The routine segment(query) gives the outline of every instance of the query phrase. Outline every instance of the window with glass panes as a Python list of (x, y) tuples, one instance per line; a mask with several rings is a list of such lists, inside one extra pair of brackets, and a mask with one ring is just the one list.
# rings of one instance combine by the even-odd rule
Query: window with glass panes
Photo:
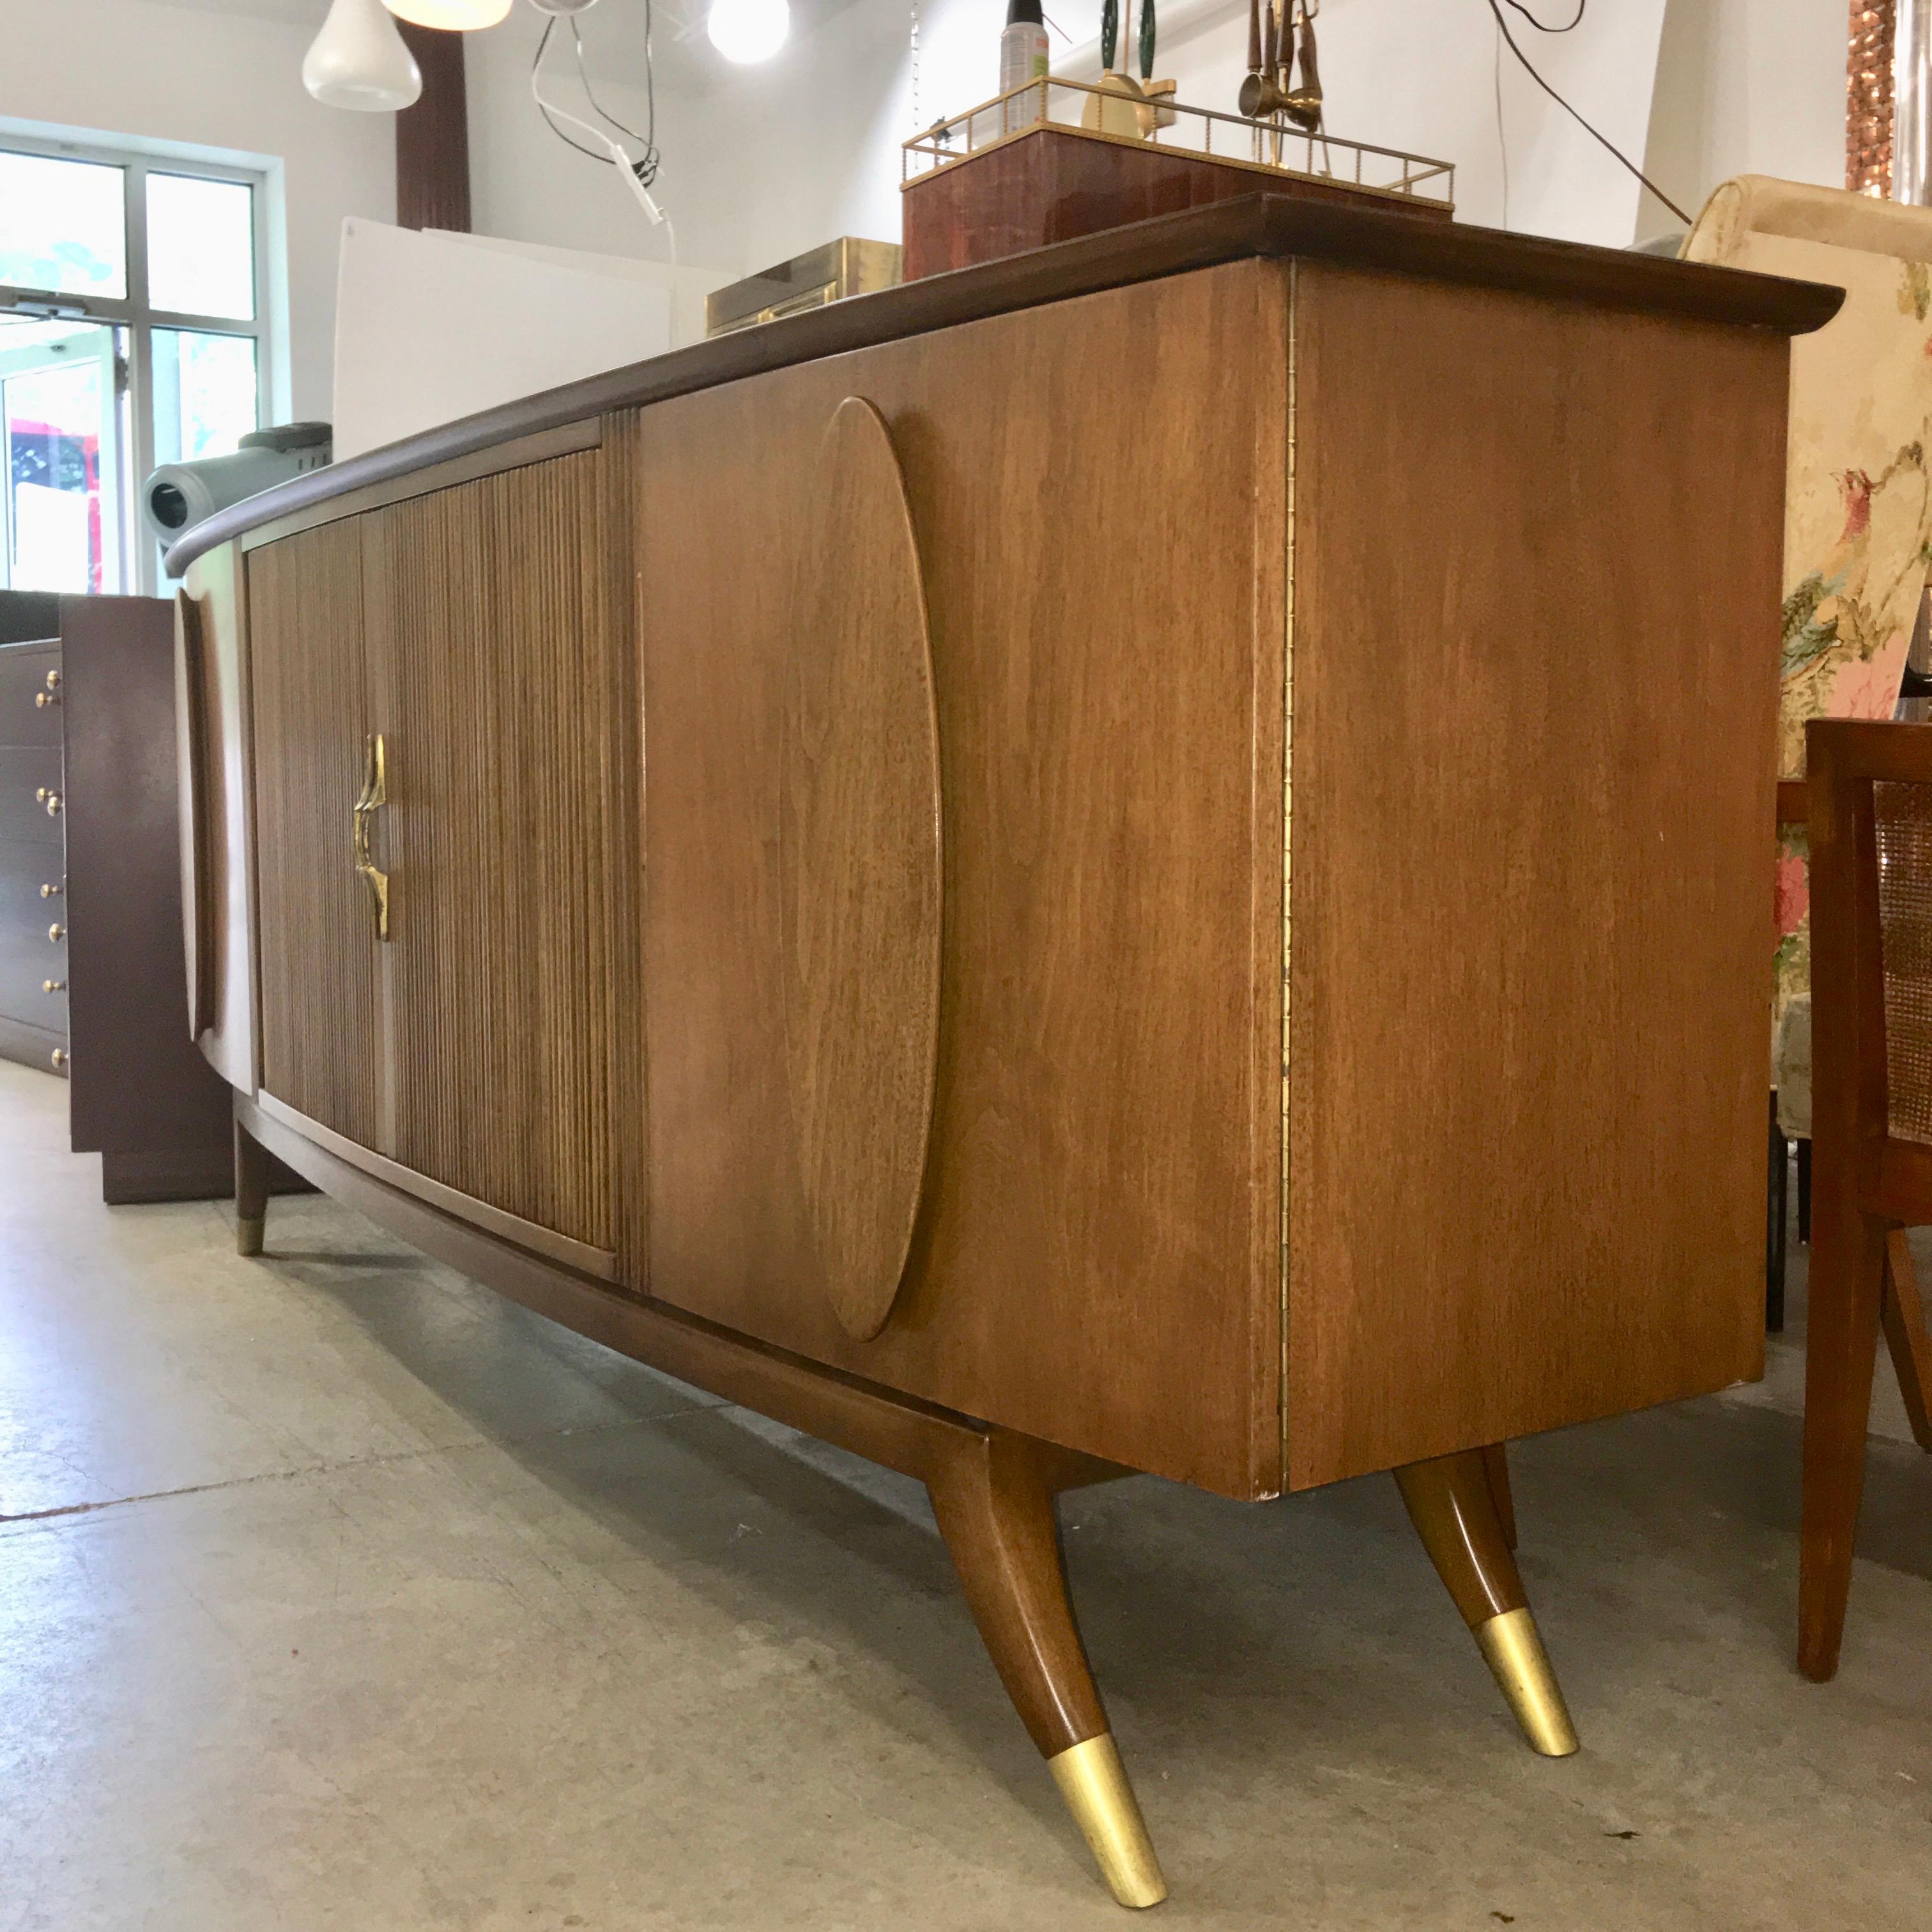
[(158, 464), (228, 453), (260, 422), (266, 362), (266, 195), (262, 177), (244, 170), (75, 144), (28, 142), (0, 134), (0, 586), (76, 592), (152, 591), (161, 585), (160, 558), (134, 516), (135, 489)]

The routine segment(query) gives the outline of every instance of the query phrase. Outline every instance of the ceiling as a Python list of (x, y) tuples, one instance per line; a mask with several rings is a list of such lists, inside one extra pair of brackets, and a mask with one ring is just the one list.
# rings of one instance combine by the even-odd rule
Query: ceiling
[[(710, 0), (653, 0), (652, 40), (658, 80), (684, 92), (700, 94), (719, 84), (734, 71), (710, 46), (703, 28)], [(640, 87), (645, 79), (645, 0), (599, 0), (580, 20), (592, 82)], [(163, 0), (163, 4), (320, 26), (330, 0)], [(794, 36), (810, 33), (854, 3), (854, 0), (790, 0)], [(524, 0), (515, 0), (515, 11), (504, 28), (529, 36), (536, 26), (536, 16)], [(552, 53), (561, 68), (568, 64), (568, 54)]]
[(296, 22), (313, 21), (319, 26), (327, 10), (328, 0), (163, 0), (165, 4), (203, 10), (282, 20)]

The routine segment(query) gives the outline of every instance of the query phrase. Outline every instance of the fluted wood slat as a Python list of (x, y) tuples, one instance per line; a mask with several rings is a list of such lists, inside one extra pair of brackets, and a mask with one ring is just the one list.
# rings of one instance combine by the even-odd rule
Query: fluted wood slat
[(254, 682), (262, 1005), (262, 1083), (268, 1092), (351, 1138), (373, 1148), (378, 1144), (380, 992), (375, 933), (367, 893), (350, 861), (350, 811), (362, 784), (364, 742), (368, 724), (361, 536), (356, 524), (346, 521), (295, 536), (251, 551), (247, 562)]
[(382, 636), (390, 800), (384, 832), (392, 884), (390, 978), (394, 1155), (408, 1166), (536, 1223), (602, 1248), (614, 1246), (610, 1043), (612, 924), (606, 887), (612, 856), (612, 774), (602, 702), (611, 674), (599, 559), (598, 455), (591, 451), (478, 480), (364, 517), (371, 630)]

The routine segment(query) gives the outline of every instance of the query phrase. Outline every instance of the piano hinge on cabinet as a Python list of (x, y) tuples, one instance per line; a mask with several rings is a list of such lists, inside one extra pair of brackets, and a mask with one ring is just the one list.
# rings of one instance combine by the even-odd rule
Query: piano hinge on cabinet
[(1288, 265), (1286, 310), (1286, 446), (1285, 453), (1282, 737), (1281, 1070), (1282, 1083), (1280, 1220), (1280, 1250), (1278, 1310), (1280, 1351), (1280, 1443), (1282, 1484), (1287, 1486), (1288, 1455), (1291, 1156), (1292, 1150), (1291, 1071), (1292, 1045), (1290, 965), (1292, 940), (1293, 760), (1294, 724), (1294, 680), (1297, 592), (1295, 568), (1298, 390), (1298, 263), (1291, 259)]
[(375, 914), (378, 940), (386, 941), (389, 938), (388, 904), (388, 875), (374, 863), (370, 820), (374, 812), (386, 804), (386, 752), (383, 734), (375, 732), (365, 738), (364, 778), (362, 790), (352, 810), (352, 856), (355, 867), (369, 890)]

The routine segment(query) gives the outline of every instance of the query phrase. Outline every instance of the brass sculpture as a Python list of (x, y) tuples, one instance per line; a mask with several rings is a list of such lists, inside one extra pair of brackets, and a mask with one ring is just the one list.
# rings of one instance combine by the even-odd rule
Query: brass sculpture
[(1238, 105), (1243, 116), (1257, 120), (1284, 118), (1310, 135), (1322, 132), (1324, 109), (1313, 20), (1320, 0), (1292, 0), (1293, 15), (1278, 17), (1273, 0), (1250, 0), (1249, 71), (1240, 87)]

